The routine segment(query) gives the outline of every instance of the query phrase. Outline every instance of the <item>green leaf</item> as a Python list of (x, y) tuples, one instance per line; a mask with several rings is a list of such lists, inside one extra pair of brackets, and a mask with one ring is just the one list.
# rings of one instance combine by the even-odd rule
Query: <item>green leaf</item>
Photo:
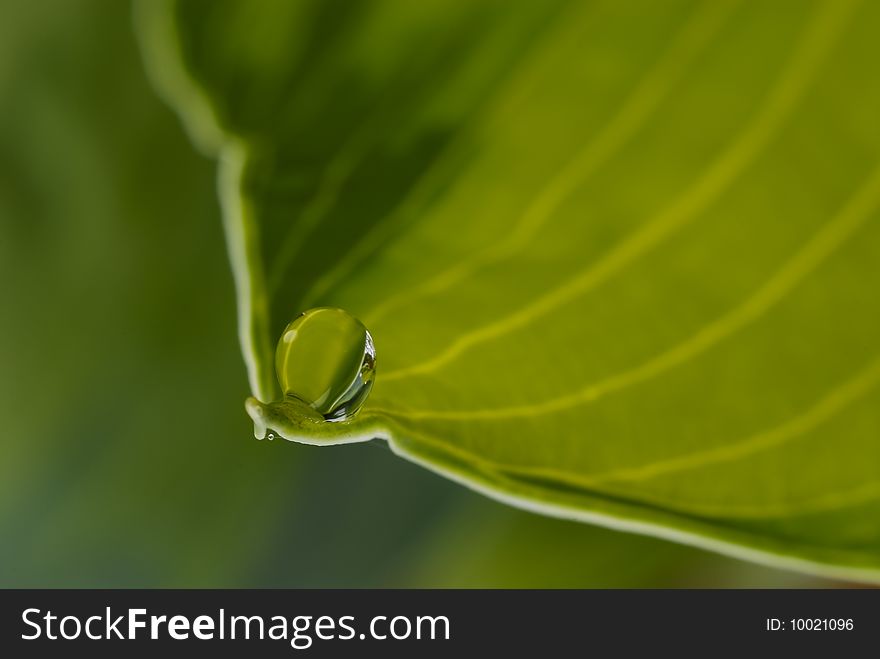
[[(756, 3), (679, 1), (666, 3), (349, 2), (144, 2), (138, 14), (141, 35), (157, 85), (181, 113), (197, 143), (219, 158), (224, 219), (238, 291), (241, 341), (254, 397), (247, 404), (261, 438), (267, 427), (292, 440), (326, 445), (384, 437), (396, 453), (483, 493), (529, 510), (663, 537), (758, 561), (858, 580), (880, 580), (880, 308), (880, 213), (880, 87), (876, 75), (880, 5), (845, 1)], [(272, 354), (279, 332), (299, 311), (321, 305), (342, 307), (363, 320), (375, 339), (378, 368), (374, 391), (356, 420), (333, 425), (290, 417), (278, 406)]]

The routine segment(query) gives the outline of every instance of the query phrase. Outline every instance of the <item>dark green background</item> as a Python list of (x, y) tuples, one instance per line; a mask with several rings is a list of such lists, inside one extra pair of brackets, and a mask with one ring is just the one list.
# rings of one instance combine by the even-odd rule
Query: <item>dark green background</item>
[(214, 165), (190, 145), (176, 117), (155, 95), (143, 74), (128, 4), (111, 0), (81, 2), (0, 1), (0, 274), (3, 284), (0, 488), (0, 586), (176, 587), (371, 586), (731, 586), (822, 585), (814, 580), (755, 567), (662, 542), (534, 516), (489, 501), (399, 459), (379, 444), (320, 449), (283, 442), (257, 443), (241, 403), (249, 393), (237, 340), (233, 290), (215, 195)]

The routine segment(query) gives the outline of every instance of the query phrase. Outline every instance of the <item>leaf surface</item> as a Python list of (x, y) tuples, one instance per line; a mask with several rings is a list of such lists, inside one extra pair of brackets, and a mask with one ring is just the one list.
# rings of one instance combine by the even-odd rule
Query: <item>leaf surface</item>
[[(383, 2), (248, 3), (227, 1), (143, 4), (139, 24), (156, 82), (185, 118), (195, 141), (220, 159), (220, 190), (239, 302), (241, 340), (255, 398), (247, 403), (260, 437), (270, 430), (292, 440), (322, 444), (386, 438), (395, 452), (490, 496), (538, 512), (656, 535), (764, 562), (855, 579), (880, 580), (880, 312), (877, 295), (880, 266), (880, 89), (875, 72), (880, 5), (847, 1), (758, 3), (718, 2), (627, 3)], [(277, 399), (272, 350), (280, 331), (297, 313), (314, 306), (340, 306), (363, 320), (376, 339), (377, 383), (363, 411), (349, 423), (319, 424), (286, 416)]]

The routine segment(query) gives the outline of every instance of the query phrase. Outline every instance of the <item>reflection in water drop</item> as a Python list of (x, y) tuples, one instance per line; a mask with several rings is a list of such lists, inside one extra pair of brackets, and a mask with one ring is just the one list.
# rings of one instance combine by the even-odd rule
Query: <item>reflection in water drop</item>
[(275, 363), (277, 376), (286, 400), (306, 404), (328, 421), (344, 421), (356, 414), (371, 390), (375, 373), (376, 355), (371, 335), (360, 321), (342, 309), (323, 307), (306, 311), (288, 325), (283, 332), (277, 346)]

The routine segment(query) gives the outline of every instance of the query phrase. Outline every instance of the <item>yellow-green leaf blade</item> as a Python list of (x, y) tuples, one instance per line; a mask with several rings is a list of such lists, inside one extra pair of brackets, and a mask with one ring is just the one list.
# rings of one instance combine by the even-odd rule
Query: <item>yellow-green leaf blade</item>
[[(233, 161), (222, 184), (242, 315), (243, 343), (255, 396), (267, 403), (274, 395), (271, 350), (281, 328), (306, 306), (338, 305), (364, 320), (376, 340), (379, 367), (372, 397), (351, 423), (316, 426), (291, 420), (253, 399), (247, 406), (257, 424), (303, 442), (334, 443), (384, 437), (398, 453), (497, 498), (541, 512), (645, 532), (747, 557), (856, 578), (880, 579), (880, 315), (876, 293), (880, 269), (880, 88), (873, 70), (880, 9), (867, 2), (697, 3), (411, 3), (302, 3), (295, 12), (232, 2), (170, 5), (181, 73), (211, 109), (217, 125), (213, 148)], [(178, 92), (176, 101), (185, 116), (193, 103)], [(238, 30), (242, 20), (260, 28)]]

